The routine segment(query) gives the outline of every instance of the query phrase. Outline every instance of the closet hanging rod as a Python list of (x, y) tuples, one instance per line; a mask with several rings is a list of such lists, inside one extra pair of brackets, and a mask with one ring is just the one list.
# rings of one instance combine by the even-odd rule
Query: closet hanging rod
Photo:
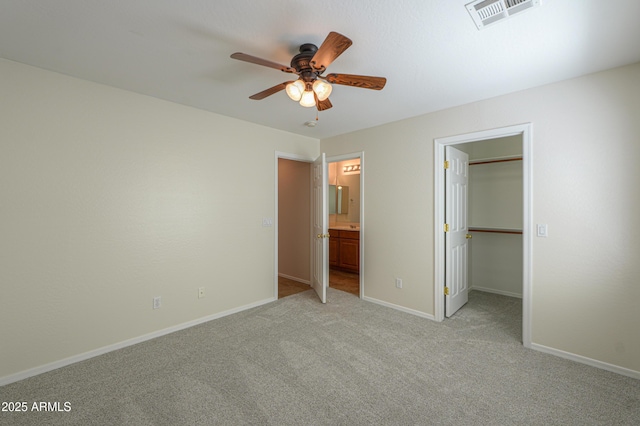
[(470, 232), (484, 232), (491, 233), (512, 234), (523, 234), (522, 230), (515, 229), (497, 228), (477, 228), (469, 227), (468, 230)]
[(514, 157), (506, 157), (490, 159), (483, 159), (473, 160), (469, 161), (469, 165), (487, 164), (492, 163), (506, 162), (513, 161), (520, 161), (524, 158), (521, 156), (518, 156)]

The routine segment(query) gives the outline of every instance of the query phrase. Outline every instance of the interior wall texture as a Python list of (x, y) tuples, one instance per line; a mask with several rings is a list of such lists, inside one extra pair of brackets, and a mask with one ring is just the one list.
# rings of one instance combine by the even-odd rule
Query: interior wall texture
[[(640, 336), (637, 326), (640, 322), (640, 289), (637, 278), (640, 274), (640, 228), (633, 223), (640, 214), (640, 169), (636, 165), (640, 152), (640, 63), (419, 116), (402, 121), (322, 140), (320, 149), (330, 156), (364, 150), (366, 156), (365, 183), (365, 210), (366, 230), (364, 266), (364, 296), (434, 315), (434, 139), (531, 122), (533, 126), (532, 155), (532, 222), (548, 224), (548, 238), (532, 238), (532, 344), (627, 369), (636, 373), (640, 372)], [(403, 278), (403, 289), (396, 289), (394, 277)]]
[[(312, 158), (318, 155), (319, 141), (0, 59), (0, 341), (0, 378), (218, 313), (274, 299), (274, 227), (262, 227), (262, 217), (275, 217), (275, 150)], [(152, 310), (152, 298), (161, 295), (162, 308)], [(198, 287), (205, 287), (205, 298), (198, 299)]]

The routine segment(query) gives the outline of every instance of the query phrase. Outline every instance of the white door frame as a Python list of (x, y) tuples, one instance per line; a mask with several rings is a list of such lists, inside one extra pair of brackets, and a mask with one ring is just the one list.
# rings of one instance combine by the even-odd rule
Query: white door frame
[[(283, 152), (277, 151), (275, 153), (275, 182), (274, 186), (275, 190), (274, 215), (274, 265), (274, 299), (278, 300), (278, 292), (279, 260), (278, 255), (279, 243), (278, 239), (279, 227), (278, 220), (279, 216), (278, 207), (278, 187), (279, 183), (278, 162), (279, 158), (296, 161), (305, 162), (311, 164), (315, 159), (315, 158)], [(313, 258), (312, 257), (312, 247), (310, 247), (310, 279), (312, 279)], [(310, 221), (309, 227), (312, 228), (311, 219)], [(310, 240), (310, 245), (313, 244), (313, 240)], [(311, 191), (312, 182), (309, 189)]]
[(532, 237), (532, 146), (532, 123), (517, 125), (454, 136), (434, 139), (434, 202), (435, 210), (434, 233), (435, 237), (434, 294), (434, 317), (436, 321), (443, 321), (444, 317), (445, 245), (445, 239), (443, 228), (445, 221), (444, 176), (445, 146), (465, 143), (469, 143), (498, 138), (518, 135), (522, 135), (523, 167), (523, 299), (522, 337), (524, 347), (531, 348), (531, 305)]
[[(359, 159), (361, 168), (360, 173), (360, 225), (359, 248), (359, 298), (364, 299), (364, 240), (365, 236), (364, 229), (364, 175), (365, 171), (364, 158), (364, 151), (353, 153), (328, 157), (326, 158), (327, 164), (337, 162), (355, 159)], [(324, 179), (328, 179), (328, 175)]]

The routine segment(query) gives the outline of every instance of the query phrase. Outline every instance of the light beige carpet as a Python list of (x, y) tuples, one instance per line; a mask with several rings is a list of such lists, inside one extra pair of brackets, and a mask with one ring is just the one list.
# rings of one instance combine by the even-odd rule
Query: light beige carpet
[(472, 291), (469, 304), (451, 319), (438, 323), (363, 301), (348, 293), (329, 289), (329, 304), (321, 305), (311, 290), (268, 304), (0, 388), (1, 401), (54, 401), (70, 403), (71, 412), (0, 412), (1, 425), (401, 425), (639, 425), (640, 416), (640, 381), (524, 348), (520, 343), (520, 300)]

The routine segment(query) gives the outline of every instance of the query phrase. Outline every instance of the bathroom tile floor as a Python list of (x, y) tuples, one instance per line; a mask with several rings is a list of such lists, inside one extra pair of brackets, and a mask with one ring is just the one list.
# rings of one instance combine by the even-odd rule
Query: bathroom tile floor
[[(338, 270), (330, 269), (329, 282), (329, 286), (332, 288), (350, 293), (359, 296), (359, 274)], [(304, 291), (310, 290), (310, 286), (284, 277), (278, 277), (278, 298), (282, 298), (291, 295)]]
[(312, 289), (309, 285), (283, 277), (278, 277), (278, 299), (288, 296)]
[(339, 290), (347, 292), (355, 295), (359, 297), (359, 274), (340, 270), (330, 269), (329, 284), (330, 287)]

